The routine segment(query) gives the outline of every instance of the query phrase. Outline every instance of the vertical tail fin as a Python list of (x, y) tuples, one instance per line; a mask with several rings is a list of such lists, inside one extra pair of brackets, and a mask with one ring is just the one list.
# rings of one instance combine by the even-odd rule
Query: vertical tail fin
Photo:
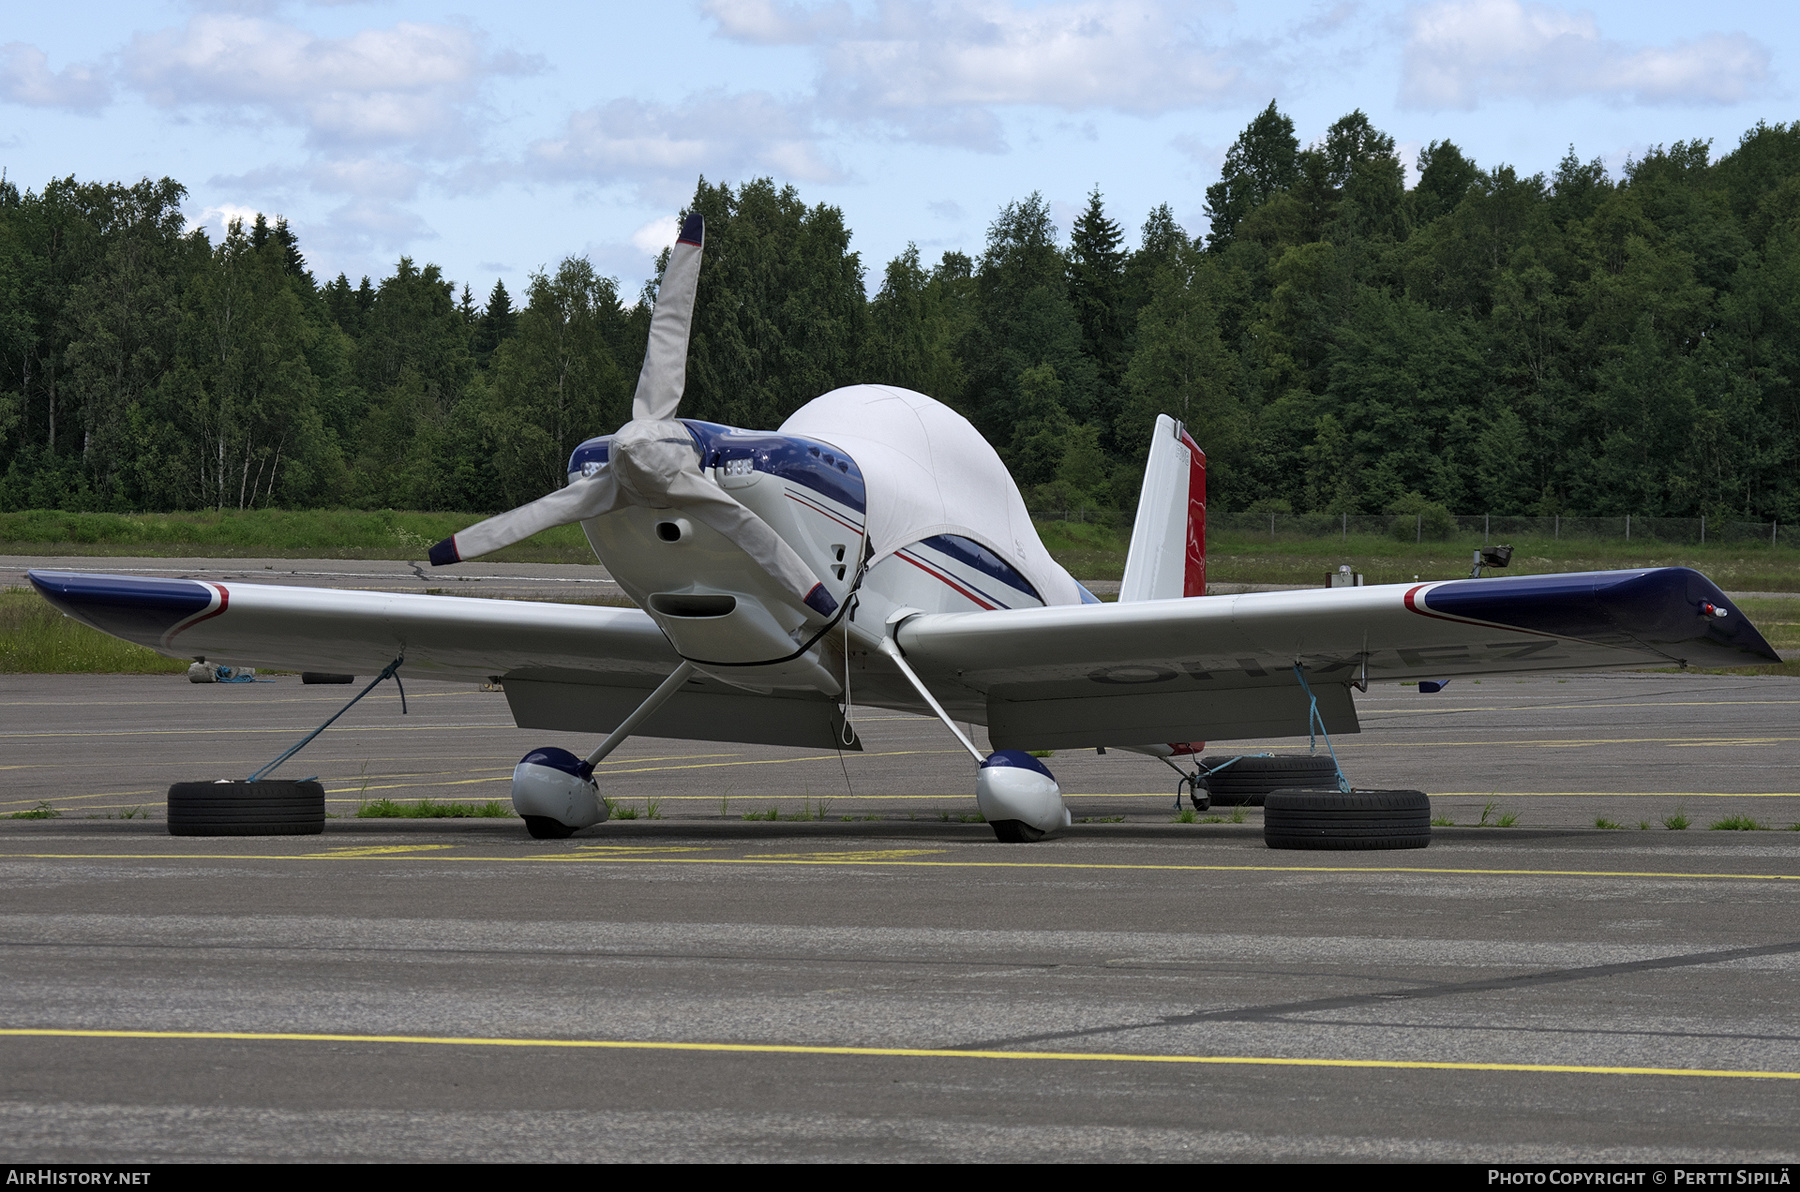
[(1119, 597), (1120, 602), (1178, 598), (1205, 595), (1205, 457), (1183, 425), (1167, 415), (1159, 415), (1153, 436)]

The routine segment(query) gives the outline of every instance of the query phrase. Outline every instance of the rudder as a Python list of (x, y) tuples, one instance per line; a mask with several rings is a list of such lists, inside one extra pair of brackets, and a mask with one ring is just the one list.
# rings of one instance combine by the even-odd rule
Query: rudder
[(1182, 423), (1166, 415), (1159, 415), (1152, 439), (1120, 593), (1120, 603), (1205, 595), (1205, 457)]

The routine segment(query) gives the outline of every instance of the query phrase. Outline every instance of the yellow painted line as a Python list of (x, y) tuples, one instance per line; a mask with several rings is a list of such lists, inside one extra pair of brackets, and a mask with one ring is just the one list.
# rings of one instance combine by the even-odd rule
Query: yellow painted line
[[(282, 727), (233, 729), (213, 728), (182, 730), (139, 730), (31, 732), (0, 733), (0, 739), (50, 739), (72, 737), (92, 737), (103, 738), (171, 735), (244, 735), (291, 734), (307, 731), (305, 726), (286, 726)], [(376, 726), (358, 724), (347, 730), (361, 733), (435, 731), (464, 731), (474, 729), (517, 729), (514, 723), (492, 724), (441, 724)]]
[(1662, 791), (1649, 792), (1627, 791), (1616, 792), (1596, 791), (1565, 792), (1561, 791), (1527, 792), (1496, 792), (1491, 790), (1468, 792), (1432, 792), (1430, 798), (1469, 798), (1502, 799), (1554, 797), (1616, 798), (1621, 797), (1681, 799), (1692, 798), (1800, 798), (1800, 792), (1718, 792)]
[[(1431, 799), (1517, 800), (1547, 798), (1743, 799), (1800, 799), (1800, 792), (1589, 791), (1482, 791), (1431, 791)], [(968, 796), (914, 795), (838, 795), (810, 798), (814, 805), (822, 801), (828, 806), (827, 815), (858, 813), (896, 802), (929, 802), (944, 809), (965, 809), (974, 805)], [(58, 796), (50, 800), (59, 810), (83, 812), (155, 806), (166, 797), (164, 787), (146, 790)], [(328, 806), (346, 807), (358, 805), (364, 792), (487, 784), (508, 781), (510, 774), (493, 777), (442, 782), (410, 782), (326, 789)], [(1064, 797), (1071, 800), (1170, 800), (1170, 791), (1146, 792), (1065, 792)], [(771, 805), (791, 805), (791, 794), (733, 795), (731, 803), (747, 809)], [(649, 795), (656, 802), (695, 802), (717, 804), (718, 795)], [(0, 801), (0, 808), (17, 807), (29, 809), (44, 800), (35, 796)], [(424, 794), (415, 798), (393, 798), (392, 803), (418, 803), (432, 797)], [(646, 796), (621, 795), (617, 801), (632, 804)], [(84, 801), (103, 798), (120, 799), (126, 802), (94, 804)], [(1260, 808), (1246, 807), (1247, 813), (1260, 814)]]
[(1718, 701), (1654, 701), (1618, 703), (1601, 701), (1559, 705), (1520, 704), (1483, 706), (1439, 705), (1426, 707), (1370, 706), (1365, 713), (1362, 701), (1358, 703), (1359, 714), (1405, 714), (1416, 713), (1434, 715), (1475, 712), (1521, 712), (1555, 710), (1580, 710), (1601, 711), (1613, 709), (1684, 707), (1785, 706), (1800, 703), (1800, 700), (1722, 700)]
[(1153, 1053), (1014, 1051), (944, 1048), (897, 1048), (788, 1044), (396, 1035), (365, 1035), (341, 1033), (113, 1030), (37, 1028), (0, 1028), (0, 1036), (62, 1038), (378, 1044), (817, 1056), (1114, 1063), (1444, 1071), (1784, 1080), (1800, 1080), (1797, 1071), (1450, 1061), (1261, 1056), (1223, 1056)]
[(322, 853), (303, 854), (300, 856), (318, 859), (354, 858), (415, 853), (451, 849), (459, 846), (447, 844), (421, 844), (416, 845), (382, 846), (370, 846), (334, 848)]
[[(575, 859), (596, 862), (765, 866), (800, 865), (837, 865), (973, 869), (1255, 873), (1406, 874), (1502, 877), (1513, 876), (1540, 877), (1690, 879), (1800, 882), (1800, 874), (1779, 874), (1661, 871), (1602, 871), (1379, 866), (1220, 865), (1131, 863), (883, 860), (842, 860), (823, 853), (818, 860), (709, 857), (661, 857), (607, 854), (590, 851), (578, 853), (543, 853), (526, 856), (480, 855), (395, 856), (396, 860), (429, 860), (503, 864), (557, 862)], [(147, 853), (125, 854), (21, 852), (0, 854), (0, 859), (88, 860), (267, 860), (271, 861), (361, 859), (351, 855), (335, 853), (268, 854), (212, 853)]]
[[(166, 707), (169, 699), (147, 700), (44, 701), (40, 700), (0, 701), (0, 707), (60, 708), (65, 707), (134, 707), (143, 706)], [(329, 696), (321, 695), (308, 697), (264, 699), (258, 701), (258, 707), (282, 704), (317, 703), (336, 703), (342, 700)], [(458, 691), (454, 692), (439, 692), (409, 693), (408, 700), (453, 697), (463, 697), (492, 694), (478, 691)], [(381, 699), (385, 702), (398, 702), (398, 698), (391, 693), (371, 693), (370, 699)], [(181, 672), (167, 672), (173, 677)]]
[[(378, 784), (373, 783), (351, 787), (329, 788), (325, 792), (329, 795), (359, 795), (365, 792), (386, 790), (447, 787), (502, 782), (509, 782), (512, 776), (510, 770), (503, 774), (477, 778), (439, 781), (402, 781)], [(350, 803), (352, 799), (336, 799), (331, 802)], [(402, 799), (395, 802), (418, 802), (418, 799), (408, 800)]]
[(1752, 747), (1790, 743), (1799, 738), (1783, 737), (1749, 738), (1719, 739), (1672, 743), (1666, 747), (1672, 748)]
[[(1400, 747), (1421, 749), (1440, 748), (1489, 748), (1504, 747), (1527, 748), (1562, 748), (1616, 745), (1657, 745), (1672, 746), (1689, 743), (1734, 743), (1738, 741), (1800, 741), (1800, 736), (1775, 738), (1751, 736), (1732, 738), (1710, 735), (1700, 736), (1639, 738), (1546, 738), (1511, 740), (1500, 738), (1445, 741), (1433, 740), (1393, 741), (1348, 741), (1337, 746), (1342, 750)], [(1281, 742), (1273, 742), (1279, 748)]]
[[(841, 756), (835, 752), (829, 755), (810, 755), (793, 758), (755, 759), (687, 765), (644, 767), (624, 769), (609, 769), (596, 773), (623, 774), (720, 767), (725, 766), (756, 766), (777, 765), (819, 761), (836, 761)], [(959, 749), (915, 749), (877, 752), (848, 752), (840, 755), (846, 759), (922, 755), (963, 754)]]

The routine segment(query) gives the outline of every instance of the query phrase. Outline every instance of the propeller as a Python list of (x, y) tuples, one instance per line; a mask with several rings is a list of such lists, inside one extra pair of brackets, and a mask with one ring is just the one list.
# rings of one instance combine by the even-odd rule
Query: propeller
[(674, 418), (684, 391), (688, 346), (704, 237), (703, 217), (696, 212), (686, 218), (665, 270), (651, 322), (646, 355), (635, 392), (631, 419), (612, 436), (608, 461), (595, 471), (544, 497), (481, 522), (434, 545), (428, 555), (433, 566), (440, 566), (480, 557), (555, 526), (579, 522), (627, 506), (681, 510), (736, 543), (798, 601), (822, 617), (831, 617), (839, 605), (811, 569), (769, 524), (703, 474), (695, 441), (684, 424)]

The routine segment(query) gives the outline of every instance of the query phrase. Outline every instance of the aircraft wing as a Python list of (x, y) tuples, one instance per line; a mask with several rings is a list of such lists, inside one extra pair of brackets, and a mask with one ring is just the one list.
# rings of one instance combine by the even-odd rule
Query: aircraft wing
[[(681, 661), (662, 632), (642, 610), (565, 604), (32, 570), (28, 577), (37, 591), (65, 614), (92, 627), (174, 658), (200, 658), (239, 666), (374, 675), (399, 656), (403, 679), (500, 680), (518, 726), (581, 732), (610, 732)], [(861, 743), (840, 738), (836, 700), (791, 693), (756, 694), (698, 677), (644, 723), (644, 735), (857, 749)]]
[(1330, 733), (1357, 732), (1352, 683), (1607, 667), (1756, 665), (1780, 660), (1764, 638), (1709, 579), (1687, 568), (1646, 570), (1529, 576), (920, 616), (901, 622), (895, 636), (909, 663), (948, 706), (985, 702), (990, 739), (996, 748), (1058, 748), (1307, 735), (1312, 696)]

